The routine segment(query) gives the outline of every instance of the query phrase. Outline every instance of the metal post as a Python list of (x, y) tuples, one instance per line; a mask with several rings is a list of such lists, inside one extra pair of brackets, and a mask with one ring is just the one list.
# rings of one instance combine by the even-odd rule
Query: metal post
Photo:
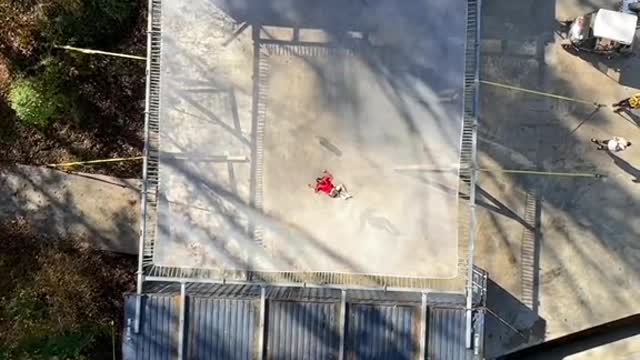
[(151, 39), (153, 8), (152, 0), (148, 0), (147, 38), (147, 47), (145, 91), (144, 132), (143, 169), (143, 176), (141, 200), (141, 213), (142, 215), (141, 230), (138, 249), (139, 253), (138, 260), (137, 283), (136, 319), (135, 321), (134, 332), (138, 334), (140, 329), (141, 303), (142, 288), (144, 279), (143, 272), (144, 244), (146, 235), (147, 197), (147, 173), (149, 132), (149, 128), (150, 86), (151, 48)]
[(339, 324), (339, 334), (340, 338), (339, 343), (339, 351), (338, 360), (344, 360), (345, 339), (346, 331), (346, 317), (347, 309), (346, 298), (347, 292), (343, 289), (341, 292), (340, 315)]
[(183, 281), (181, 284), (180, 299), (180, 310), (179, 321), (178, 344), (178, 360), (184, 360), (184, 345), (185, 329), (186, 307), (186, 285)]
[(426, 348), (427, 338), (428, 318), (427, 309), (428, 311), (427, 302), (427, 292), (423, 293), (422, 294), (421, 312), (420, 323), (420, 328), (419, 351), (419, 359), (426, 359)]
[(260, 302), (259, 322), (258, 335), (258, 350), (259, 352), (258, 359), (264, 359), (265, 349), (264, 350), (265, 342), (265, 334), (266, 312), (266, 291), (265, 287), (261, 287)]

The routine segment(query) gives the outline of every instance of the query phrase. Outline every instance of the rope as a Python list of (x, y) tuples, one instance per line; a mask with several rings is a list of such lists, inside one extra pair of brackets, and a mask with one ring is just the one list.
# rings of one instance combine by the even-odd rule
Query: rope
[(597, 106), (598, 108), (607, 106), (606, 104), (602, 104), (595, 102), (578, 99), (563, 96), (544, 92), (527, 89), (522, 88), (514, 86), (497, 83), (483, 80), (478, 81), (483, 84), (501, 88), (517, 91), (528, 93), (536, 95), (548, 97), (568, 101)]
[(80, 48), (69, 46), (64, 46), (54, 45), (54, 48), (57, 48), (66, 50), (75, 51), (88, 54), (95, 54), (111, 56), (119, 57), (138, 60), (146, 60), (146, 58), (138, 56), (126, 54), (117, 53), (88, 49)]
[(130, 161), (139, 160), (143, 159), (142, 155), (137, 157), (121, 158), (104, 159), (98, 160), (83, 161), (52, 164), (47, 164), (46, 167), (65, 167), (78, 165), (97, 164), (101, 163), (118, 162)]

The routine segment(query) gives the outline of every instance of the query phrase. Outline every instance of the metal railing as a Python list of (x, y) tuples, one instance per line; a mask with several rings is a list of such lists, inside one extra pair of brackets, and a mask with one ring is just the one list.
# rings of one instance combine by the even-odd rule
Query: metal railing
[[(461, 258), (459, 271), (466, 271), (467, 325), (466, 344), (467, 348), (473, 347), (473, 318), (474, 296), (474, 268), (473, 259), (475, 246), (476, 228), (476, 216), (475, 212), (477, 168), (477, 134), (479, 103), (479, 77), (480, 23), (481, 0), (467, 0), (467, 17), (465, 63), (463, 122), (463, 127), (461, 143), (459, 181), (459, 242), (461, 246), (461, 253), (465, 254), (464, 259)], [(464, 240), (467, 239), (466, 246)]]
[(161, 41), (161, 0), (149, 0), (149, 7), (147, 57), (146, 82), (145, 125), (145, 146), (144, 151), (142, 205), (142, 217), (139, 260), (139, 283), (148, 268), (153, 265), (153, 257), (157, 219), (158, 192), (159, 180), (159, 128), (160, 106)]

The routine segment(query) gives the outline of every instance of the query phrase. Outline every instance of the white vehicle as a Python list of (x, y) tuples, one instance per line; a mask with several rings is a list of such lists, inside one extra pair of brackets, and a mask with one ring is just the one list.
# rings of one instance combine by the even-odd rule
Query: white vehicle
[(634, 0), (626, 0), (622, 3), (620, 11), (601, 9), (595, 12), (581, 16), (570, 22), (569, 26), (568, 35), (569, 43), (562, 46), (567, 50), (584, 51), (608, 56), (610, 58), (623, 54), (631, 54), (637, 25), (638, 17), (634, 10), (636, 6), (640, 4)]

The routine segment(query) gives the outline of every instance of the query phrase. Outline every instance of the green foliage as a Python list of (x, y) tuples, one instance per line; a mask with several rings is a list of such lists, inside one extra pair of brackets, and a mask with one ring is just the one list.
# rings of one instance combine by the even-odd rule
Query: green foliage
[(12, 85), (9, 96), (11, 107), (16, 113), (19, 120), (26, 126), (43, 129), (49, 126), (55, 115), (57, 115), (61, 107), (57, 96), (48, 92), (37, 79), (22, 79), (15, 82)]
[(23, 125), (40, 129), (44, 129), (48, 127), (56, 117), (69, 110), (73, 103), (70, 96), (65, 94), (71, 94), (70, 89), (65, 89), (66, 78), (63, 65), (51, 58), (46, 58), (37, 69), (37, 75), (15, 81), (11, 87), (9, 95), (9, 101), (12, 108)]

